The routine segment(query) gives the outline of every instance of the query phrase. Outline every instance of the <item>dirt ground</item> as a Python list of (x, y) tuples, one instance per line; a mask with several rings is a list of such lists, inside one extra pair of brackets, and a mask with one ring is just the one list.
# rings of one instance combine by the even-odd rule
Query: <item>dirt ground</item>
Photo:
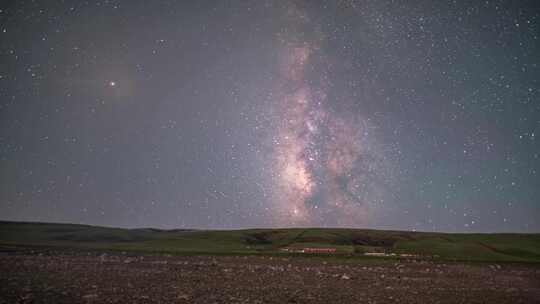
[(0, 303), (244, 303), (540, 303), (540, 265), (439, 263), (409, 260), (395, 261), (365, 261), (355, 262), (293, 257), (217, 257), (205, 256), (183, 257), (157, 256), (136, 256), (127, 254), (15, 252), (0, 254)]

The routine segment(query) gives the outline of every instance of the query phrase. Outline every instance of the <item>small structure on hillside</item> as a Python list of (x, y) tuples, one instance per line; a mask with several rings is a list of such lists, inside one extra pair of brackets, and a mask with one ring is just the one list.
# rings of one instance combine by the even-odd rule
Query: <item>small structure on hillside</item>
[(303, 248), (303, 252), (306, 253), (334, 253), (336, 252), (336, 248)]
[(280, 249), (281, 251), (293, 253), (299, 253), (320, 254), (329, 254), (336, 253), (336, 248), (320, 248), (314, 247), (298, 248), (286, 247)]
[(420, 257), (420, 255), (412, 254), (398, 254), (394, 253), (378, 252), (368, 252), (364, 253), (365, 256), (384, 257), (395, 257), (395, 256), (407, 258), (411, 258)]
[(385, 257), (392, 256), (396, 256), (396, 254), (394, 253), (377, 252), (365, 252), (364, 255), (367, 256)]

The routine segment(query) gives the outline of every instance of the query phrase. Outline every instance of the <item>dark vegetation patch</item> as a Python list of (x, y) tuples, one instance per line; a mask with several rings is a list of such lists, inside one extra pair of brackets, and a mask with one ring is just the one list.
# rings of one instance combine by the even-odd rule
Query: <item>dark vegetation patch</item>
[(271, 234), (266, 232), (257, 232), (259, 233), (254, 233), (245, 235), (244, 241), (248, 244), (251, 245), (268, 245), (272, 244), (272, 241)]

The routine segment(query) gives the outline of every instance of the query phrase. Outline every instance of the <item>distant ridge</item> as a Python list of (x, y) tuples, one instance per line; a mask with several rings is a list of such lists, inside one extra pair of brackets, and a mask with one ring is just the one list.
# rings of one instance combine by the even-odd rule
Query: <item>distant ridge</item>
[[(310, 248), (312, 252), (332, 252), (332, 256), (352, 258), (370, 258), (366, 255), (381, 256), (385, 253), (389, 256), (408, 256), (419, 258), (460, 261), (521, 262), (540, 262), (540, 234), (506, 233), (443, 233), (377, 230), (369, 229), (323, 228), (244, 229), (240, 230), (211, 230), (136, 228), (130, 229), (105, 227), (81, 224), (29, 222), (0, 221), (0, 248), (22, 248), (30, 246), (92, 250), (113, 250), (152, 253), (191, 254), (291, 254), (291, 252), (302, 252), (302, 248)], [(327, 248), (333, 250), (312, 250), (314, 248)]]

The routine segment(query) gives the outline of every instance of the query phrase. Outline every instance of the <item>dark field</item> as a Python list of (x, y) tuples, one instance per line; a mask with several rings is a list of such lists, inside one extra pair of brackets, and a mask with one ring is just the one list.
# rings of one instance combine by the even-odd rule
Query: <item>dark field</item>
[(1, 254), (0, 259), (0, 303), (342, 303), (540, 303), (540, 266), (532, 264), (508, 264), (449, 263), (415, 260), (326, 260), (316, 257), (225, 256), (150, 256), (123, 254), (46, 251), (18, 251)]

